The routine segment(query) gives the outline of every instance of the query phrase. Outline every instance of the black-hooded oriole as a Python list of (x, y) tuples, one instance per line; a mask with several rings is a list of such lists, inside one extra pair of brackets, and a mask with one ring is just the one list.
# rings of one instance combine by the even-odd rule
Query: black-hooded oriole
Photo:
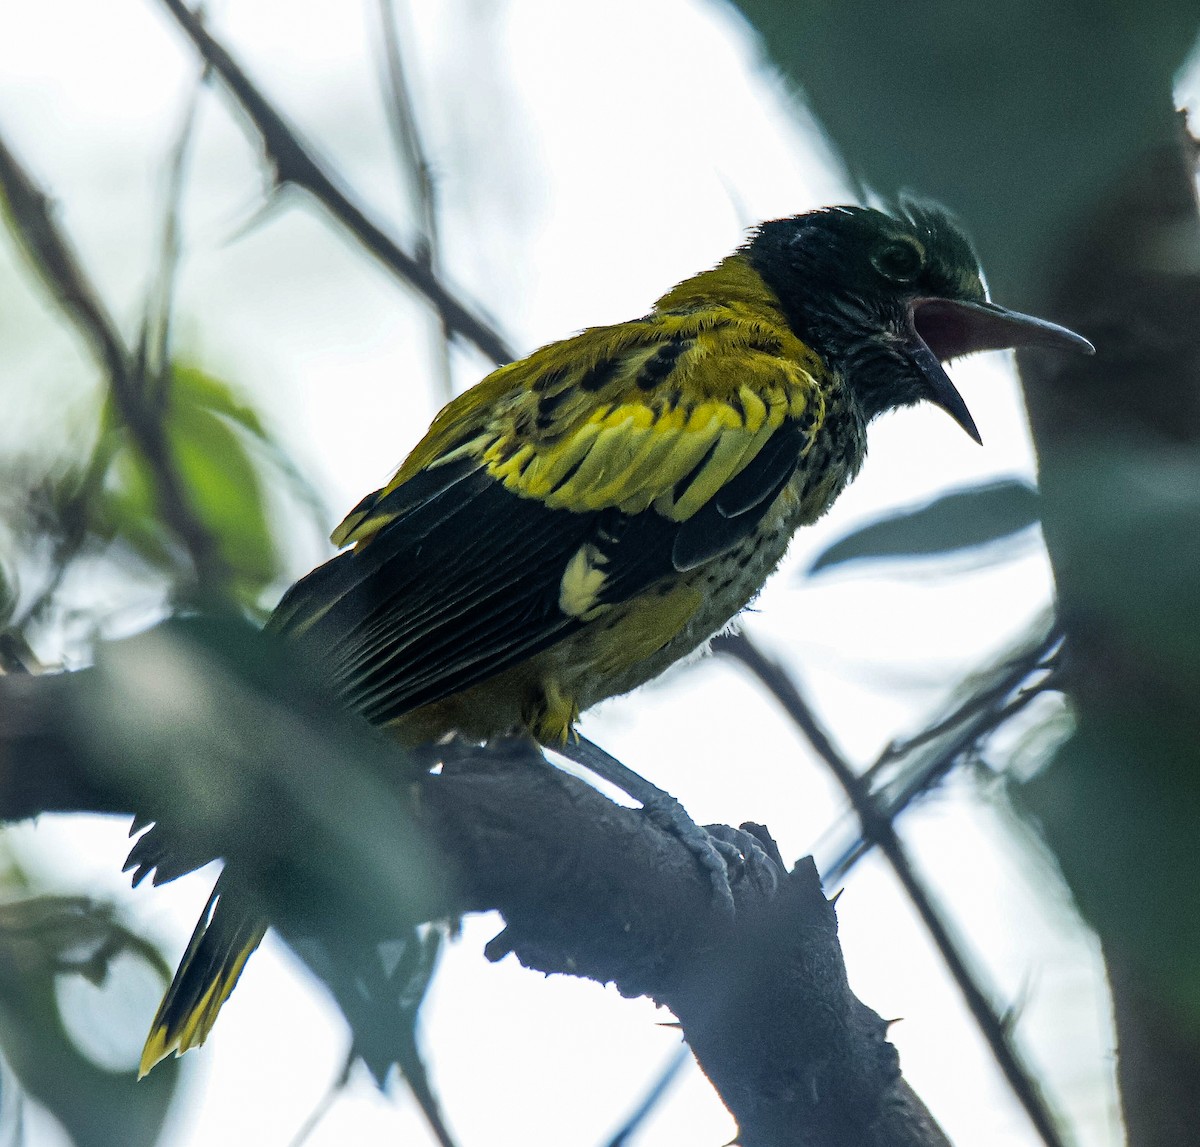
[[(989, 303), (976, 257), (958, 227), (937, 207), (908, 205), (893, 215), (861, 207), (837, 207), (763, 223), (743, 246), (716, 266), (673, 287), (644, 317), (583, 332), (500, 368), (445, 406), (389, 484), (362, 500), (332, 535), (346, 549), (291, 587), (270, 623), (325, 666), (349, 706), (412, 745), (455, 731), (475, 740), (518, 730), (551, 747), (566, 743), (582, 710), (649, 680), (721, 629), (757, 594), (798, 529), (823, 515), (864, 462), (867, 425), (878, 413), (925, 400), (941, 407), (976, 441), (979, 432), (941, 362), (974, 351), (1034, 345), (1091, 351), (1089, 342), (1064, 328)], [(218, 896), (199, 925), (151, 1030), (141, 1067), (202, 1043), (267, 924)]]

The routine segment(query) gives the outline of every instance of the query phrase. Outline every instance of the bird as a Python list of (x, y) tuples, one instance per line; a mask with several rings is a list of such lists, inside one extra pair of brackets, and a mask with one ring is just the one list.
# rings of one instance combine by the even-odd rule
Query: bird
[[(828, 207), (760, 224), (728, 258), (669, 289), (642, 318), (584, 330), (501, 367), (446, 404), (387, 485), (363, 498), (331, 535), (341, 552), (288, 589), (267, 625), (325, 670), (345, 705), (411, 747), (454, 734), (476, 741), (518, 732), (587, 765), (651, 807), (662, 793), (578, 735), (580, 713), (651, 680), (725, 627), (756, 597), (798, 530), (823, 516), (865, 462), (868, 423), (889, 410), (925, 402), (941, 408), (977, 443), (980, 432), (942, 363), (977, 351), (1036, 346), (1092, 353), (1090, 342), (1064, 327), (990, 302), (977, 256), (959, 223), (937, 204), (908, 200), (888, 210), (861, 206)], [(203, 1042), (268, 923), (218, 891), (210, 901), (152, 1026), (141, 1069)], [(716, 871), (723, 863), (702, 840), (696, 851)]]

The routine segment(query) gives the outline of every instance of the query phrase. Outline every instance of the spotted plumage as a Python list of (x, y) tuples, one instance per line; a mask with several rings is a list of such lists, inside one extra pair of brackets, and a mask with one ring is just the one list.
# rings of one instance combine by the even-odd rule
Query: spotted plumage
[[(475, 739), (522, 730), (546, 744), (565, 744), (581, 711), (645, 682), (702, 644), (749, 603), (783, 556), (795, 530), (823, 515), (863, 464), (869, 419), (893, 407), (926, 400), (942, 407), (974, 438), (978, 431), (940, 361), (976, 350), (1037, 343), (1087, 347), (1077, 335), (988, 303), (976, 261), (961, 233), (939, 210), (912, 207), (897, 217), (861, 208), (836, 208), (766, 223), (733, 256), (670, 290), (643, 318), (588, 330), (499, 369), (445, 407), (388, 485), (363, 499), (332, 535), (343, 551), (288, 591), (270, 623), (328, 675), (349, 707), (411, 744), (455, 732)], [(196, 934), (153, 1027), (143, 1064), (202, 1042), (263, 926), (220, 901)]]

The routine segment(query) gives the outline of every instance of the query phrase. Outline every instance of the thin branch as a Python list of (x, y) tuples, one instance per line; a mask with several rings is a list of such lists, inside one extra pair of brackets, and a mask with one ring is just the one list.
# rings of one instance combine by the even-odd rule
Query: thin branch
[(56, 532), (48, 577), (37, 593), (10, 622), (9, 629), (24, 636), (45, 616), (54, 600), (71, 564), (80, 553), (88, 539), (93, 501), (99, 492), (117, 446), (112, 436), (102, 430), (85, 469), (55, 515), (54, 526)]
[(1058, 674), (1049, 674), (1042, 680), (1021, 688), (1005, 703), (991, 706), (976, 713), (933, 759), (928, 762), (893, 796), (884, 795), (883, 807), (889, 817), (895, 819), (913, 802), (943, 780), (957, 762), (1029, 705), (1037, 697), (1060, 688)]
[(220, 77), (259, 134), (279, 184), (291, 184), (307, 191), (344, 225), (351, 234), (387, 268), (426, 298), (450, 330), (474, 344), (484, 355), (499, 363), (511, 361), (513, 353), (494, 329), (455, 297), (428, 267), (397, 244), (340, 187), (311, 150), (223, 47), (209, 34), (201, 20), (180, 0), (161, 1), (204, 59)]
[(0, 137), (0, 191), (6, 200), (14, 233), (29, 256), (31, 264), (106, 371), (114, 405), (151, 472), (159, 511), (186, 551), (193, 565), (198, 596), (216, 606), (221, 602), (221, 591), (228, 581), (228, 569), (215, 540), (194, 511), (175, 466), (164, 421), (156, 405), (147, 401), (145, 381), (119, 332), (54, 219), (50, 201)]
[[(893, 822), (913, 803), (943, 781), (950, 771), (982, 742), (1042, 694), (1059, 688), (1061, 672), (1058, 659), (1063, 637), (1054, 628), (1026, 652), (1012, 659), (998, 677), (967, 698), (948, 716), (907, 740), (893, 741), (859, 779), (871, 792), (877, 811)], [(828, 879), (840, 881), (869, 850), (871, 845), (861, 835), (823, 870)], [(949, 737), (942, 746), (886, 784), (872, 784), (882, 771), (915, 751), (943, 737)], [(1039, 674), (1038, 680), (1029, 681), (1033, 674)]]
[(356, 1057), (352, 1050), (345, 1058), (338, 1074), (332, 1081), (317, 1103), (306, 1117), (289, 1142), (288, 1147), (304, 1147), (347, 1086)]
[(184, 107), (175, 141), (168, 159), (158, 266), (146, 299), (138, 347), (138, 360), (147, 376), (157, 384), (156, 398), (162, 407), (165, 402), (170, 382), (171, 340), (174, 299), (182, 250), (181, 235), (181, 213), (188, 172), (188, 162), (201, 97), (210, 73), (206, 65), (197, 77)]
[[(418, 220), (418, 238), (415, 256), (434, 275), (440, 278), (441, 271), (437, 195), (430, 162), (424, 147), (406, 73), (398, 29), (400, 15), (394, 0), (378, 0), (384, 59), (384, 73), (386, 88), (385, 109), (401, 168), (407, 179)], [(443, 402), (454, 396), (448, 344), (451, 332), (442, 319), (432, 340), (434, 369)]]
[(430, 162), (423, 146), (406, 73), (398, 32), (399, 14), (394, 0), (378, 0), (384, 55), (385, 76), (389, 98), (384, 102), (391, 134), (403, 170), (410, 182), (419, 224), (418, 246), (414, 256), (428, 266), (437, 267), (438, 226), (435, 189)]
[(1024, 1064), (1001, 1017), (997, 1015), (911, 863), (890, 819), (878, 809), (868, 787), (834, 745), (790, 676), (743, 635), (726, 635), (714, 640), (714, 650), (738, 660), (768, 689), (803, 733), (844, 790), (860, 821), (863, 837), (881, 849), (929, 933), (1005, 1077), (1046, 1147), (1066, 1147), (1038, 1084)]
[(988, 710), (1015, 690), (1038, 668), (1051, 668), (1064, 638), (1057, 626), (1052, 626), (1032, 649), (1012, 659), (1007, 669), (984, 689), (973, 694), (946, 716), (918, 733), (906, 738), (893, 740), (870, 767), (866, 775), (870, 777), (883, 767), (961, 725), (978, 712)]
[(66, 313), (116, 386), (128, 386), (129, 355), (115, 324), (85, 276), (54, 220), (51, 201), (20, 164), (4, 140), (0, 137), (0, 189), (7, 203), (11, 229), (27, 253), (33, 267), (58, 304)]
[(605, 1147), (625, 1147), (641, 1127), (660, 1102), (684, 1067), (692, 1059), (691, 1052), (686, 1043), (682, 1043), (669, 1060), (636, 1108), (629, 1115), (618, 1130), (606, 1142)]

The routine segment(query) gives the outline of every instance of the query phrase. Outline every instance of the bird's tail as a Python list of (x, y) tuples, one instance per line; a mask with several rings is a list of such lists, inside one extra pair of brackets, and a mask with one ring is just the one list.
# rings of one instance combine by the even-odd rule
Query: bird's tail
[(218, 882), (194, 931), (187, 949), (155, 1017), (145, 1044), (139, 1070), (139, 1078), (146, 1075), (156, 1064), (173, 1052), (177, 1055), (202, 1044), (211, 1031), (221, 1008), (235, 986), (246, 961), (261, 941), (268, 926), (266, 921), (250, 910), (225, 886), (223, 877)]

